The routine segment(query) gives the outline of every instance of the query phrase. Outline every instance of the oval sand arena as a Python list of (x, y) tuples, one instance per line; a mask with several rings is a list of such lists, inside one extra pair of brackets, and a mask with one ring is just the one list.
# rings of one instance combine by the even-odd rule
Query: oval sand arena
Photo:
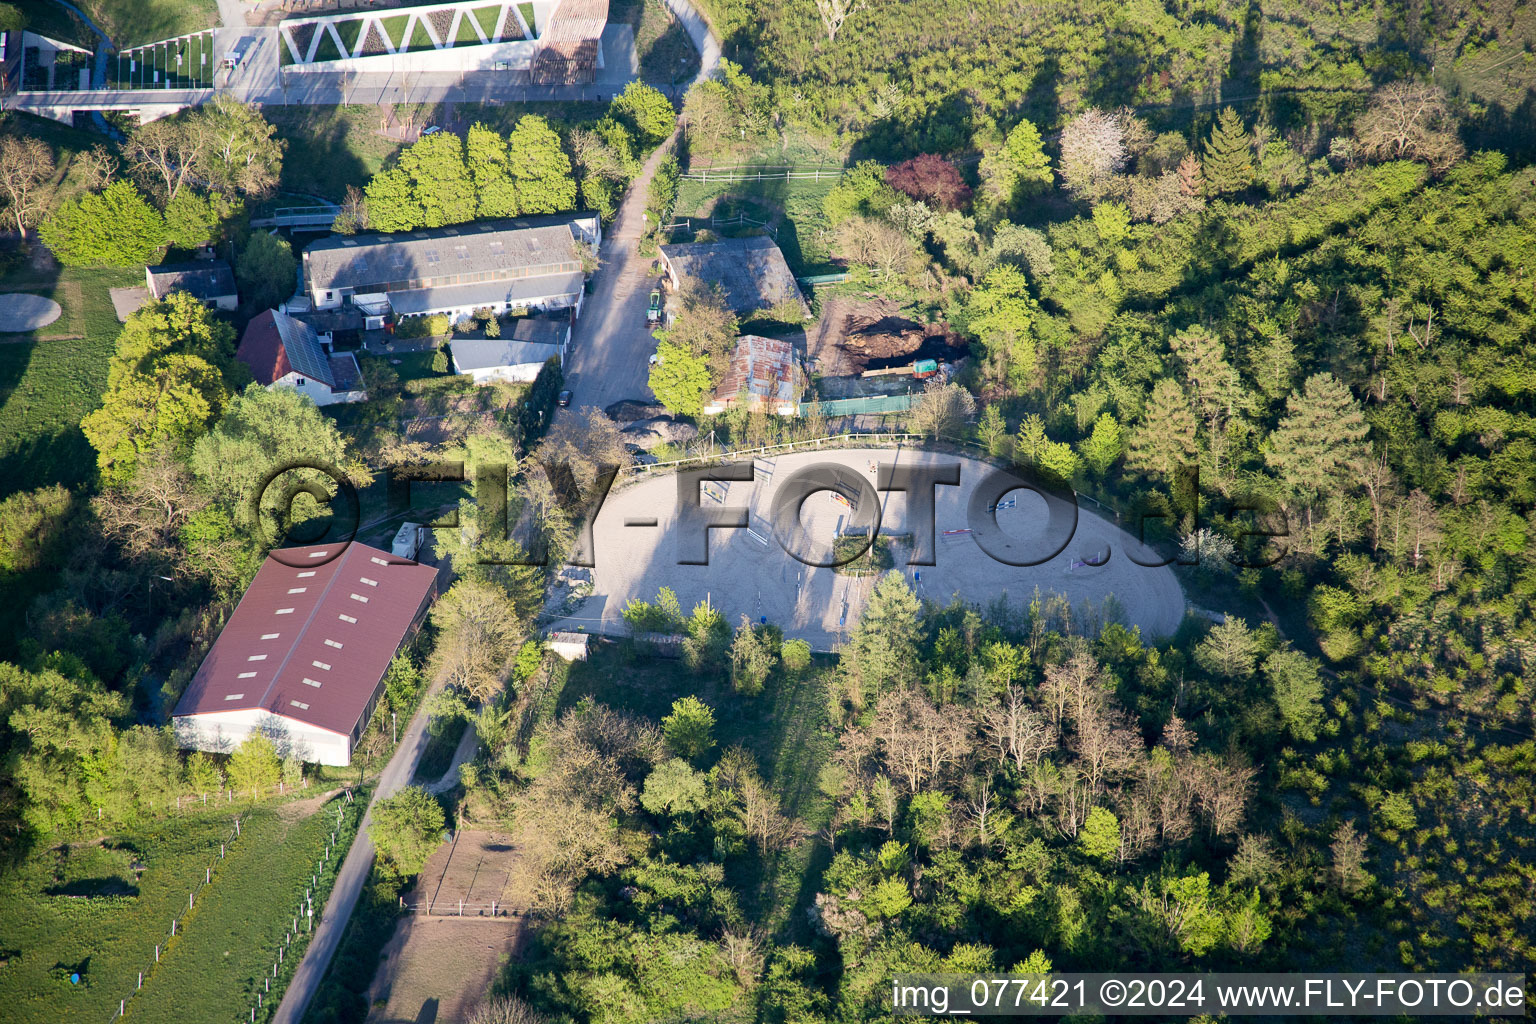
[(61, 316), (61, 307), (54, 301), (42, 296), (26, 293), (2, 293), (0, 297), (0, 333), (25, 333), (39, 329), (56, 321)]
[[(723, 611), (733, 629), (745, 614), (755, 623), (762, 618), (819, 649), (833, 648), (856, 622), (876, 579), (808, 564), (787, 552), (785, 546), (815, 562), (829, 562), (836, 537), (869, 524), (873, 509), (878, 509), (880, 535), (890, 537), (895, 566), (921, 597), (946, 605), (954, 596), (984, 606), (1001, 598), (1016, 606), (1027, 604), (1035, 594), (1063, 596), (1076, 609), (1118, 607), (1112, 617), (1153, 637), (1173, 633), (1185, 613), (1185, 599), (1172, 569), (1138, 566), (1128, 555), (1152, 562), (1156, 557), (1113, 523), (1083, 510), (1072, 520), (1072, 502), (1056, 501), (1054, 521), (1045, 499), (1033, 491), (982, 486), (997, 471), (985, 463), (954, 455), (906, 449), (846, 449), (804, 452), (753, 460), (753, 481), (704, 482), (696, 511), (684, 518), (676, 473), (656, 473), (613, 488), (594, 522), (593, 594), (550, 628), (624, 634), (623, 609), (632, 600), (653, 601), (660, 586), (673, 588), (685, 613), (705, 599)], [(933, 565), (912, 565), (915, 522), (906, 491), (874, 491), (881, 463), (907, 470), (958, 472), (958, 484), (933, 486)], [(814, 466), (838, 477), (837, 490), (806, 491), (806, 470)], [(704, 528), (699, 516), (739, 515), (746, 511), (749, 528)], [(708, 535), (708, 565), (686, 564), (700, 557), (703, 535)], [(779, 530), (773, 529), (775, 501), (780, 502)], [(979, 540), (1007, 560), (1001, 562), (984, 551)], [(1038, 559), (1059, 552), (1037, 565), (1006, 564)]]

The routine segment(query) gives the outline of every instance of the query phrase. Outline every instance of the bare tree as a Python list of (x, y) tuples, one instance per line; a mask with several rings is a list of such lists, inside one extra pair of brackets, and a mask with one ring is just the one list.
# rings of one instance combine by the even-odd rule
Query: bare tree
[(545, 1017), (533, 1009), (515, 995), (495, 999), (478, 1008), (468, 1020), (468, 1024), (543, 1024)]
[(1065, 188), (1077, 198), (1091, 200), (1102, 198), (1112, 189), (1114, 177), (1124, 169), (1128, 156), (1125, 127), (1117, 114), (1091, 108), (1069, 122), (1064, 128), (1061, 139), (1061, 171)]
[(1084, 714), (1074, 720), (1074, 751), (1091, 793), (1097, 797), (1110, 781), (1130, 772), (1144, 752), (1144, 745), (1133, 721), (1128, 714), (1117, 706), (1102, 708), (1090, 704)]
[(104, 533), (118, 542), (132, 556), (163, 554), (184, 571), (195, 571), (184, 559), (173, 557), (179, 546), (178, 533), (191, 517), (208, 505), (211, 499), (196, 487), (189, 472), (171, 449), (167, 447), (156, 449), (140, 457), (137, 472), (124, 486), (105, 488), (92, 502)]
[(946, 384), (935, 378), (927, 383), (910, 415), (909, 426), (912, 432), (934, 436), (959, 434), (975, 414), (975, 400), (968, 391), (957, 383)]
[(941, 715), (921, 693), (910, 689), (886, 693), (877, 703), (875, 709), (875, 729), (881, 740), (887, 765), (905, 780), (909, 793), (916, 793), (945, 767), (969, 752), (968, 719), (951, 708)]
[(195, 175), (203, 143), (201, 118), (190, 116), (161, 119), (139, 127), (129, 136), (125, 153), (137, 174), (159, 193), (163, 201), (167, 203), (176, 196), (182, 186)]
[(1107, 695), (1101, 684), (1100, 668), (1092, 655), (1079, 650), (1061, 665), (1047, 668), (1040, 692), (1055, 727), (1059, 730), (1064, 716), (1075, 722), (1082, 721), (1094, 710), (1102, 708)]
[(1011, 683), (998, 702), (983, 715), (983, 728), (1000, 761), (1011, 761), (1017, 769), (1022, 771), (1026, 764), (1037, 764), (1044, 755), (1055, 747), (1053, 731), (1040, 712), (1030, 707), (1023, 688)]
[(75, 176), (78, 187), (86, 191), (98, 191), (114, 180), (118, 171), (118, 160), (105, 146), (98, 144), (89, 150), (78, 153), (70, 164), (71, 171)]
[(338, 234), (351, 235), (367, 229), (368, 225), (366, 194), (355, 185), (348, 185), (337, 215), (332, 225), (332, 232)]
[(0, 140), (0, 197), (4, 197), (9, 218), (15, 222), (19, 234), (25, 239), (29, 227), (34, 225), (48, 208), (56, 191), (53, 182), (55, 163), (51, 148), (38, 139), (7, 137)]
[(816, 5), (826, 31), (829, 43), (834, 42), (838, 32), (848, 17), (867, 6), (867, 0), (816, 0)]
[(1258, 771), (1249, 765), (1221, 759), (1211, 754), (1200, 754), (1190, 763), (1188, 778), (1199, 808), (1204, 815), (1213, 834), (1219, 837), (1236, 834), (1242, 822)]
[(1352, 823), (1346, 822), (1340, 824), (1334, 834), (1334, 840), (1329, 849), (1333, 858), (1332, 870), (1335, 879), (1346, 894), (1353, 895), (1370, 882), (1371, 878), (1364, 865), (1367, 843), (1366, 837), (1355, 829)]
[(1355, 137), (1366, 154), (1382, 159), (1407, 159), (1423, 161), (1436, 171), (1444, 170), (1462, 157), (1464, 150), (1457, 133), (1456, 121), (1450, 112), (1444, 92), (1438, 86), (1412, 82), (1393, 82), (1376, 91), (1369, 108), (1356, 121)]
[(836, 255), (868, 268), (881, 278), (888, 280), (906, 280), (919, 266), (919, 255), (916, 245), (910, 237), (893, 224), (883, 219), (853, 215), (840, 223), (835, 230), (833, 248)]
[(721, 935), (721, 944), (736, 976), (738, 983), (745, 989), (750, 989), (757, 981), (765, 961), (763, 935), (753, 927), (742, 931), (728, 929)]
[(719, 775), (723, 787), (731, 792), (739, 802), (738, 813), (745, 832), (756, 841), (762, 854), (777, 852), (803, 839), (809, 833), (801, 822), (782, 813), (777, 796), (758, 773), (754, 757), (739, 745), (726, 752), (719, 766)]

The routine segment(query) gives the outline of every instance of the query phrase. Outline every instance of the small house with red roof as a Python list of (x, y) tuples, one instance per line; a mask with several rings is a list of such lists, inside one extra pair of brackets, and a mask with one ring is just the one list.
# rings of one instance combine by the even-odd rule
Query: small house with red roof
[(318, 406), (367, 400), (359, 365), (352, 352), (333, 352), (329, 334), (321, 336), (308, 324), (278, 310), (267, 310), (252, 320), (243, 335), (235, 356), (250, 368), (256, 381), (268, 388), (291, 388), (309, 396)]

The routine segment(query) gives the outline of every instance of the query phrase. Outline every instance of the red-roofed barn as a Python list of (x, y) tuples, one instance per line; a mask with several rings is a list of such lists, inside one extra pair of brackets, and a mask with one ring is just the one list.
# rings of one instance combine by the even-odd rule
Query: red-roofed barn
[(375, 707), (389, 663), (404, 640), (418, 627), (436, 592), (436, 569), (357, 543), (282, 549), (269, 555), (172, 713), (179, 745), (214, 752), (230, 752), (255, 730), (268, 734), (284, 754), (293, 753), (307, 762), (345, 766)]

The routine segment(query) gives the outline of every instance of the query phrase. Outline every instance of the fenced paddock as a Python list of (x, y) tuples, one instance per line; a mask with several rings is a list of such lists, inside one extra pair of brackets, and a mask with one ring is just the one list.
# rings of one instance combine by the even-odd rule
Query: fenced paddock
[(421, 873), (419, 882), (411, 896), (402, 899), (402, 906), (416, 913), (429, 916), (498, 917), (513, 913), (508, 904), (507, 889), (517, 852), (511, 836), (499, 832), (462, 829), (455, 833), (453, 840), (435, 852)]
[[(322, 806), (210, 802), (209, 810), (112, 830), (103, 838), (35, 851), (0, 878), (0, 932), (9, 962), (0, 972), (0, 1018), (11, 1024), (53, 1024), (59, 1020), (106, 1022), (120, 1015), (147, 1024), (248, 1020), (259, 995), (264, 1013), (279, 994), (307, 934), (308, 915), (295, 921), (309, 894), (317, 915), (361, 804), (347, 805), (345, 792)], [(336, 811), (345, 808), (350, 818), (338, 836)]]

